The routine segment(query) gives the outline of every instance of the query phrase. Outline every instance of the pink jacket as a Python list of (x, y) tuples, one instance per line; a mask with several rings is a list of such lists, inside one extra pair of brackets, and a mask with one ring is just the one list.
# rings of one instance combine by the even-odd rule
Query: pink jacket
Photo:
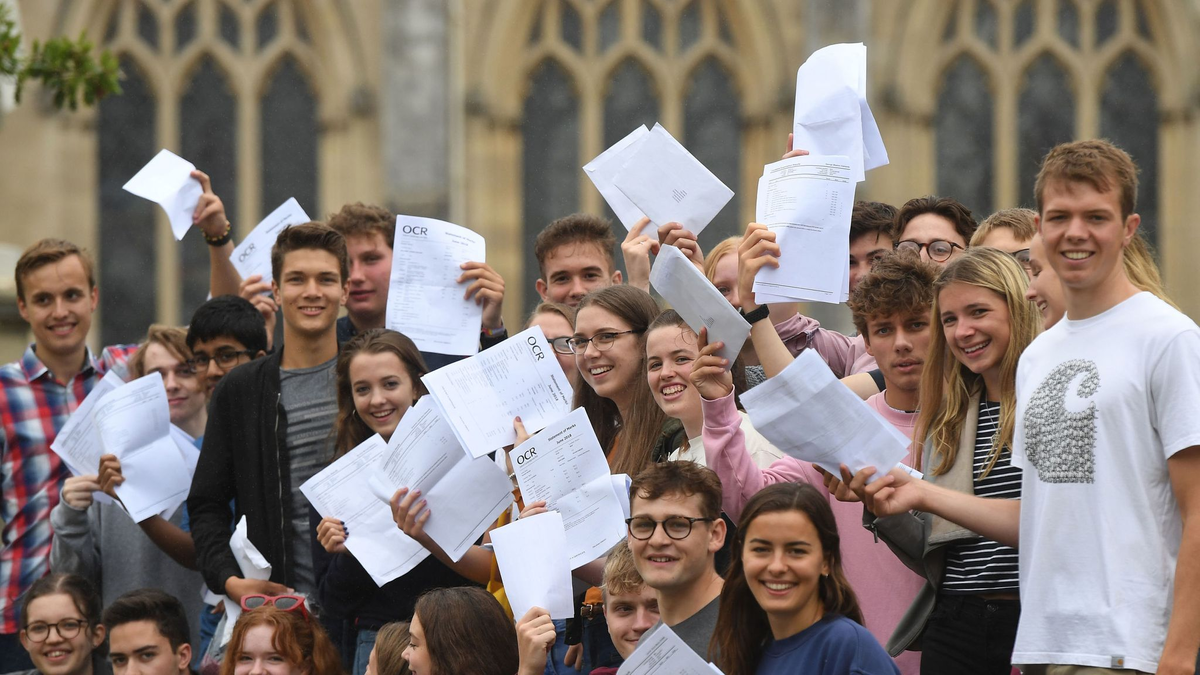
[(862, 336), (847, 336), (840, 333), (822, 328), (816, 319), (797, 314), (791, 318), (775, 325), (776, 331), (794, 356), (806, 345), (806, 341), (800, 337), (805, 334), (811, 334), (811, 346), (827, 363), (834, 374), (839, 378), (876, 369), (876, 360), (867, 352)]
[[(907, 568), (884, 543), (876, 541), (873, 534), (863, 527), (862, 504), (841, 502), (828, 496), (838, 527), (844, 571), (859, 600), (868, 629), (881, 644), (886, 644), (895, 628), (924, 584), (924, 579)], [(737, 523), (747, 501), (762, 488), (778, 482), (808, 482), (827, 494), (820, 473), (810, 465), (789, 457), (778, 460), (765, 469), (758, 469), (746, 451), (740, 418), (731, 395), (714, 401), (702, 400), (704, 419), (703, 437), (708, 467), (716, 471), (721, 480), (724, 511)], [(911, 438), (916, 415), (889, 408), (880, 392), (866, 402), (897, 428)], [(895, 658), (903, 675), (916, 675), (919, 671), (920, 653), (909, 651)], [(905, 463), (912, 465), (912, 449)]]

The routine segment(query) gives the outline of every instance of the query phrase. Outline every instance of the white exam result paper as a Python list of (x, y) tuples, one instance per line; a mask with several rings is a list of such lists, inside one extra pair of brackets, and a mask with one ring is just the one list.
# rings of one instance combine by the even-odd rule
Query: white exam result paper
[(577, 408), (565, 417), (549, 425), (509, 453), (525, 504), (545, 500), (548, 508), (561, 514), (566, 534), (566, 549), (572, 570), (599, 558), (625, 538), (626, 530), (623, 513), (607, 462), (584, 408)]
[(51, 450), (57, 453), (74, 475), (92, 475), (98, 472), (100, 457), (105, 453), (91, 412), (98, 401), (111, 391), (125, 384), (119, 375), (110, 370), (93, 388), (70, 416), (51, 445)]
[(192, 217), (203, 191), (199, 181), (189, 175), (197, 167), (168, 150), (164, 149), (122, 186), (124, 190), (160, 205), (166, 213), (176, 240), (181, 240), (192, 225)]
[[(243, 579), (264, 580), (269, 580), (272, 570), (270, 564), (252, 542), (248, 538), (248, 528), (246, 518), (244, 514), (237, 524), (230, 540), (230, 548), (239, 566)], [(242, 611), (239, 603), (222, 596), (225, 610), (225, 628), (220, 638), (220, 643), (223, 647), (230, 640), (234, 626)]]
[(300, 486), (300, 490), (322, 517), (341, 519), (353, 536), (346, 537), (345, 546), (380, 587), (410, 571), (430, 554), (420, 543), (405, 535), (397, 526), (388, 505), (380, 503), (373, 493), (369, 481), (387, 450), (387, 443), (377, 433), (335, 461)]
[(848, 156), (855, 182), (865, 180), (865, 171), (888, 164), (889, 160), (876, 122), (867, 102), (866, 81), (866, 46), (861, 43), (844, 43), (827, 46), (813, 53), (797, 71), (793, 147), (806, 149), (815, 155), (843, 155)]
[(850, 169), (845, 157), (809, 155), (787, 159), (767, 165), (759, 184), (759, 210), (756, 220), (776, 233), (776, 242), (781, 250), (778, 268), (764, 266), (755, 277), (753, 292), (803, 301), (838, 303), (848, 298), (849, 229), (856, 185), (850, 175)]
[(569, 381), (550, 348), (540, 327), (536, 325), (472, 357), (448, 365), (424, 376), (422, 380), (461, 444), (472, 457), (480, 457), (516, 442), (513, 419), (519, 416), (528, 432), (534, 433), (570, 412), (573, 393)]
[(640, 209), (613, 184), (613, 178), (619, 173), (630, 153), (649, 132), (644, 124), (603, 152), (582, 168), (604, 198), (617, 217), (627, 230), (631, 230), (644, 215)]
[(725, 347), (717, 353), (731, 364), (738, 355), (751, 330), (750, 326), (734, 307), (730, 304), (700, 270), (674, 245), (662, 246), (650, 272), (650, 281), (655, 290), (669, 303), (698, 335), (702, 327), (708, 329), (708, 343), (725, 342)]
[(115, 455), (120, 461), (124, 482), (114, 489), (129, 515), (137, 522), (175, 508), (188, 496), (192, 475), (176, 441), (172, 436), (166, 393), (160, 373), (155, 372), (112, 390), (96, 403), (92, 416), (105, 453)]
[(872, 465), (880, 470), (875, 478), (882, 476), (906, 456), (911, 442), (836, 378), (815, 350), (805, 350), (778, 375), (741, 395), (742, 401), (755, 429), (780, 450), (801, 461), (813, 462), (835, 475), (839, 475), (841, 463), (855, 472)]
[(617, 675), (710, 675), (722, 673), (716, 667), (706, 661), (694, 651), (669, 627), (659, 622), (642, 636), (634, 653), (618, 668)]
[(466, 228), (439, 220), (401, 215), (397, 218), (385, 323), (387, 328), (404, 333), (424, 352), (452, 355), (470, 355), (478, 352), (483, 305), (475, 303), (475, 298), (463, 300), (468, 284), (456, 282), (463, 272), (459, 265), (468, 262), (485, 262), (485, 241), (482, 236)]
[(657, 226), (676, 221), (697, 236), (732, 198), (735, 194), (660, 125), (656, 125), (629, 153), (622, 155), (626, 160), (620, 171), (613, 178), (613, 184)]
[(512, 485), (507, 473), (488, 457), (473, 458), (465, 453), (431, 396), (423, 396), (401, 419), (375, 467), (374, 476), (369, 479), (369, 490), (387, 503), (399, 488), (422, 491), (421, 499), (427, 502), (431, 514), (423, 529), (456, 562), (513, 501)]
[(290, 198), (265, 217), (233, 251), (231, 255), (231, 262), (240, 276), (244, 279), (254, 275), (261, 275), (263, 282), (272, 280), (271, 250), (280, 232), (288, 226), (310, 222), (310, 218), (294, 198)]
[(550, 511), (519, 520), (491, 531), (490, 536), (507, 598), (515, 616), (524, 616), (529, 609), (536, 606), (548, 611), (552, 619), (568, 619), (574, 616), (571, 575), (566, 548), (566, 537), (562, 517), (558, 512)]

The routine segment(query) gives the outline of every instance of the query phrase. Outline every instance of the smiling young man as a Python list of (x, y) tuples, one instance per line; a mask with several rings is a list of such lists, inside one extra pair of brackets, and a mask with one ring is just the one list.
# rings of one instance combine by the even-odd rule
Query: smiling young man
[(187, 345), (192, 354), (192, 361), (197, 370), (198, 377), (204, 378), (209, 396), (213, 393), (218, 382), (234, 367), (264, 356), (268, 350), (268, 339), (266, 325), (262, 315), (250, 302), (238, 296), (227, 295), (213, 298), (201, 305), (193, 314), (187, 330)]
[(87, 348), (86, 339), (99, 298), (90, 257), (74, 244), (61, 240), (43, 239), (26, 250), (17, 262), (15, 273), (18, 311), (31, 328), (35, 338), (20, 360), (0, 367), (0, 418), (4, 432), (0, 442), (0, 518), (3, 522), (3, 549), (0, 553), (0, 673), (32, 667), (19, 641), (18, 599), (31, 584), (48, 572), (51, 541), (50, 511), (56, 506), (69, 471), (50, 447), (66, 420), (108, 370), (115, 369), (124, 374), (126, 361), (138, 346), (107, 347), (98, 358)]
[(536, 290), (543, 301), (556, 302), (576, 308), (583, 297), (590, 291), (622, 283), (622, 273), (616, 269), (613, 251), (616, 241), (610, 224), (605, 219), (589, 214), (578, 213), (555, 220), (536, 236), (534, 249), (541, 273), (536, 283)]
[[(272, 354), (234, 369), (224, 377), (213, 392), (209, 422), (188, 501), (188, 509), (198, 565), (210, 589), (236, 600), (249, 593), (277, 594), (291, 589), (310, 594), (316, 591), (308, 507), (298, 487), (331, 459), (336, 403), (337, 314), (346, 297), (347, 258), (345, 237), (321, 223), (307, 223), (282, 230), (272, 250), (273, 293), (282, 309), (284, 344)], [(248, 515), (248, 537), (272, 564), (271, 581), (245, 580), (229, 547), (229, 501), (235, 500), (237, 516)]]
[[(348, 260), (346, 315), (337, 321), (337, 336), (340, 345), (364, 330), (385, 327), (387, 300), (390, 285), (396, 218), (387, 210), (377, 206), (354, 203), (344, 205), (340, 211), (328, 217), (328, 226), (345, 236)], [(501, 317), (505, 284), (499, 274), (484, 262), (469, 262), (462, 265), (463, 273), (458, 282), (465, 285), (465, 296), (475, 298), (483, 307), (480, 331), (480, 344), (485, 350), (509, 337)], [(422, 352), (422, 356), (430, 370), (435, 370), (465, 357)]]
[(654, 464), (637, 475), (631, 483), (627, 542), (633, 555), (634, 563), (645, 584), (655, 590), (661, 622), (668, 626), (699, 655), (708, 658), (708, 648), (718, 615), (718, 599), (724, 582), (715, 570), (715, 555), (723, 546), (726, 534), (726, 524), (721, 518), (721, 483), (715, 472), (692, 462), (680, 461)]
[(103, 612), (103, 624), (109, 633), (109, 658), (114, 675), (188, 675), (192, 655), (186, 611), (178, 599), (158, 589), (146, 588), (125, 593), (110, 604)]
[(1018, 366), (1016, 425), (1012, 464), (1023, 469), (1022, 500), (987, 500), (940, 489), (894, 472), (861, 490), (876, 513), (915, 509), (939, 514), (996, 541), (1020, 547), (1021, 615), (1012, 659), (1030, 673), (1122, 672), (1193, 673), (1200, 644), (1200, 416), (1200, 330), (1193, 321), (1130, 282), (1121, 260), (1141, 221), (1136, 212), (1137, 169), (1129, 155), (1104, 140), (1060, 144), (1046, 156), (1035, 186), (1040, 215), (1039, 226), (1048, 261), (1063, 286), (1067, 315), (1026, 348)]

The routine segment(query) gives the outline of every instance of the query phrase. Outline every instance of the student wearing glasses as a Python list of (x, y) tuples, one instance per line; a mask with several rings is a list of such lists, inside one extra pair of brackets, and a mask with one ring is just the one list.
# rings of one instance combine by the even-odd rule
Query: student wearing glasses
[(944, 265), (964, 252), (977, 226), (969, 209), (954, 199), (943, 197), (927, 196), (908, 200), (897, 213), (893, 231), (896, 250), (907, 250), (919, 254), (922, 259)]
[[(189, 616), (198, 617), (203, 609), (201, 594), (202, 579), (188, 559), (178, 560), (157, 546), (116, 502), (95, 503), (93, 493), (101, 491), (115, 497), (115, 487), (124, 481), (119, 460), (114, 455), (103, 455), (98, 474), (69, 477), (65, 482), (61, 500), (50, 513), (50, 521), (55, 533), (50, 550), (50, 571), (82, 575), (98, 590), (105, 604), (111, 603), (124, 593), (148, 586), (158, 587), (182, 600)], [(185, 331), (181, 328), (156, 325), (149, 329), (146, 340), (130, 361), (131, 375), (136, 378), (158, 372), (162, 377), (169, 406), (171, 423), (193, 437), (198, 445), (202, 438), (207, 417), (205, 384), (190, 363), (191, 353), (187, 348)], [(183, 528), (184, 508), (179, 508), (169, 520), (153, 515), (146, 529), (172, 530), (176, 539), (189, 539)], [(199, 632), (194, 630), (190, 638), (199, 645)]]
[(340, 661), (335, 647), (319, 623), (313, 620), (302, 597), (294, 595), (270, 596), (259, 594), (242, 595), (240, 604), (244, 612), (235, 625), (219, 675), (342, 675)]
[(721, 482), (713, 471), (692, 462), (655, 463), (634, 477), (630, 489), (630, 514), (627, 539), (638, 572), (646, 585), (655, 590), (661, 622), (669, 627), (700, 656), (710, 658), (708, 648), (716, 625), (723, 582), (715, 567), (715, 555), (722, 548), (726, 535), (726, 524), (721, 518)]
[(28, 653), (35, 668), (20, 675), (94, 675), (107, 672), (102, 649), (105, 639), (105, 629), (101, 622), (101, 603), (98, 594), (87, 580), (77, 575), (51, 574), (41, 578), (32, 584), (23, 599), (20, 614), (22, 624), (19, 634), (20, 643)]
[(205, 381), (210, 396), (218, 383), (234, 367), (266, 355), (268, 348), (268, 334), (262, 314), (248, 301), (240, 297), (230, 295), (213, 298), (201, 305), (194, 313), (187, 332), (187, 345), (192, 353), (192, 363)]

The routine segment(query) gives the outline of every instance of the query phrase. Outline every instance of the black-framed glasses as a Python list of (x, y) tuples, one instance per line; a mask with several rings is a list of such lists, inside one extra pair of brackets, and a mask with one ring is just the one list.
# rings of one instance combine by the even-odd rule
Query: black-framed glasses
[(217, 351), (212, 357), (202, 354), (195, 355), (189, 362), (194, 368), (201, 370), (207, 369), (210, 361), (215, 361), (220, 368), (227, 369), (235, 365), (242, 355), (253, 357), (256, 352), (252, 350), (236, 350), (229, 349)]
[(605, 351), (612, 347), (617, 338), (622, 335), (629, 334), (638, 334), (642, 332), (637, 330), (625, 330), (627, 331), (609, 332), (604, 332), (598, 333), (591, 338), (585, 338), (577, 336), (569, 338), (568, 344), (572, 353), (577, 354), (583, 354), (589, 343), (593, 344), (598, 351)]
[(562, 336), (547, 340), (555, 352), (564, 355), (573, 353), (570, 346), (571, 336)]
[(38, 643), (44, 642), (48, 638), (50, 629), (54, 628), (62, 639), (70, 639), (76, 637), (80, 632), (83, 626), (87, 624), (87, 620), (77, 619), (65, 619), (55, 623), (35, 622), (28, 625), (24, 629), (27, 637), (32, 641)]
[(715, 518), (672, 516), (660, 521), (646, 516), (638, 516), (625, 519), (630, 536), (638, 540), (647, 540), (651, 538), (657, 528), (661, 524), (666, 535), (672, 540), (683, 540), (689, 536), (695, 522), (713, 522)]
[(895, 247), (896, 251), (905, 251), (919, 254), (922, 249), (926, 250), (930, 259), (936, 262), (944, 262), (950, 258), (954, 251), (954, 249), (965, 250), (964, 247), (956, 243), (944, 240), (936, 240), (926, 243), (922, 243), (912, 240), (905, 240), (897, 243)]

